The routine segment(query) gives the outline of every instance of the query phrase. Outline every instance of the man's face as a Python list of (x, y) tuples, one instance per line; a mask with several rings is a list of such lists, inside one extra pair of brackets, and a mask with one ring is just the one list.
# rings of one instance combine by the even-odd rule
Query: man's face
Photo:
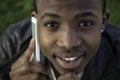
[(83, 70), (90, 61), (95, 55), (99, 47), (101, 39), (101, 30), (103, 27), (102, 13), (102, 9), (101, 0), (38, 0), (37, 2), (37, 6), (38, 14), (37, 12), (38, 25), (38, 29), (39, 39), (41, 50), (44, 55), (52, 64), (57, 71), (61, 74), (63, 74), (68, 71), (72, 71), (76, 73), (78, 73)]

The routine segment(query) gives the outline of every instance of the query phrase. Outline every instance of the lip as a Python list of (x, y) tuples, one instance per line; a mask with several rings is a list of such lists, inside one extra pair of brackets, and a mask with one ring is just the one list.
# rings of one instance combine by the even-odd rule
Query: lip
[[(56, 61), (62, 68), (67, 69), (73, 69), (79, 66), (83, 60), (85, 56), (83, 55), (79, 56), (75, 56), (69, 57), (56, 57), (55, 59)], [(79, 57), (77, 58), (76, 59), (71, 61), (66, 61), (62, 59), (65, 58), (72, 58), (73, 57)]]

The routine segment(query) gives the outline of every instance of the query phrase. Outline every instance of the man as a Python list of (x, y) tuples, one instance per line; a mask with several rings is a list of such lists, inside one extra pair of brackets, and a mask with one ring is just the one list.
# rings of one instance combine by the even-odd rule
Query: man
[[(8, 29), (8, 31), (1, 36), (1, 44), (0, 42), (1, 48), (0, 47), (1, 54), (0, 63), (1, 65), (0, 70), (1, 74), (0, 75), (2, 79), (11, 80), (48, 80), (52, 79), (53, 80), (51, 77), (51, 73), (49, 71), (49, 63), (53, 69), (55, 76), (57, 80), (120, 80), (119, 73), (120, 75), (120, 49), (120, 30), (109, 24), (107, 24), (108, 16), (108, 14), (105, 7), (105, 0), (36, 0), (35, 3), (36, 6), (35, 11), (32, 15), (37, 18), (39, 45), (40, 45), (40, 49), (47, 62), (45, 63), (38, 62), (34, 61), (33, 57), (32, 56), (34, 49), (34, 39), (31, 39), (31, 28), (30, 26), (31, 24), (29, 20), (23, 21), (25, 22), (20, 22), (14, 25)], [(29, 43), (30, 40), (30, 45)]]

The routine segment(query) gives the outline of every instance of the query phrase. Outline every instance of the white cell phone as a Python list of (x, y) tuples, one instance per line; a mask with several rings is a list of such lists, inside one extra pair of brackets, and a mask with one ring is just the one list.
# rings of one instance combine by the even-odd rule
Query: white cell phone
[(41, 59), (40, 58), (41, 54), (40, 56), (40, 47), (38, 42), (38, 38), (37, 27), (37, 21), (36, 17), (32, 17), (31, 19), (32, 23), (32, 36), (35, 40), (35, 52), (34, 50), (35, 60), (38, 62), (40, 62)]
[[(37, 26), (37, 21), (36, 17), (32, 17), (31, 19), (32, 25), (32, 36), (35, 40), (35, 52), (34, 50), (35, 58), (36, 62), (40, 62), (45, 63), (45, 58), (40, 52), (40, 46), (38, 40)], [(52, 67), (50, 63), (48, 61), (48, 64), (50, 71), (52, 79), (52, 80), (56, 80), (56, 77)]]

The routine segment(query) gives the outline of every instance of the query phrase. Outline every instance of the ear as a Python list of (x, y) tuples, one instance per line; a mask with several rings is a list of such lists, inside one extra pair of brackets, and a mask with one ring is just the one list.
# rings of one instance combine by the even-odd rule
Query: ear
[(31, 16), (33, 17), (37, 17), (37, 13), (34, 11), (32, 11)]
[(110, 16), (109, 11), (107, 8), (103, 14), (103, 26), (101, 30), (101, 32), (103, 32), (107, 23), (108, 23), (109, 17)]
[(110, 13), (108, 9), (107, 8), (103, 14), (103, 25), (104, 25), (108, 22), (110, 15)]

